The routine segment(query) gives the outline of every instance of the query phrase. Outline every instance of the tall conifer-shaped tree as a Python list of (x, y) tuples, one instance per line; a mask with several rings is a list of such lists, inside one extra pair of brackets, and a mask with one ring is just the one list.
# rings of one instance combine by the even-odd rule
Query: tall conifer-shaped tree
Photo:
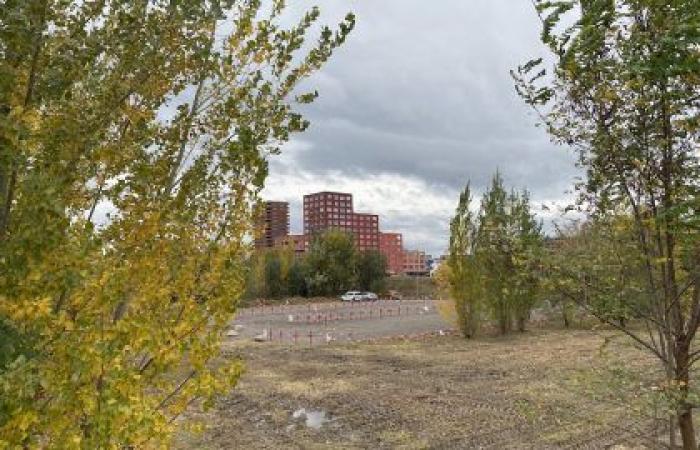
[(460, 197), (456, 212), (450, 224), (450, 241), (448, 263), (449, 269), (448, 282), (450, 287), (449, 292), (451, 298), (454, 303), (460, 329), (466, 338), (471, 338), (477, 333), (482, 313), (483, 294), (481, 278), (475, 262), (476, 230), (475, 215), (470, 209), (472, 198), (470, 186), (468, 183)]
[(467, 338), (473, 336), (487, 312), (495, 320), (502, 335), (511, 331), (514, 325), (523, 332), (531, 310), (538, 298), (540, 261), (543, 245), (541, 225), (530, 211), (528, 191), (507, 193), (500, 173), (495, 173), (489, 188), (483, 196), (479, 213), (470, 212), (471, 192), (468, 184), (461, 195), (456, 214), (451, 223), (450, 254), (449, 258), (451, 295), (454, 302), (462, 331)]

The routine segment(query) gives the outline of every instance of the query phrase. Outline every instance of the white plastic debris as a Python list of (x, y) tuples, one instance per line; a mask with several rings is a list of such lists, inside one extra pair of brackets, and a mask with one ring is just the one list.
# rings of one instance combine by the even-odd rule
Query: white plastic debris
[(305, 419), (305, 424), (306, 426), (315, 430), (319, 430), (325, 423), (329, 422), (325, 411), (319, 410), (316, 411), (312, 410), (308, 411), (304, 408), (300, 408), (295, 411), (291, 416), (295, 419)]
[(268, 335), (267, 330), (263, 330), (262, 333), (259, 334), (254, 337), (254, 341), (259, 342), (263, 342), (268, 340)]

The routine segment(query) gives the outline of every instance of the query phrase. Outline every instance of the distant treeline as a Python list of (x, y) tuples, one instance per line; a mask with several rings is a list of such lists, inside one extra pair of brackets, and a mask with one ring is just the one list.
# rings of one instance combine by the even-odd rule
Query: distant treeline
[(308, 250), (303, 256), (295, 255), (294, 247), (271, 248), (255, 252), (251, 257), (247, 277), (245, 299), (265, 298), (270, 299), (279, 299), (285, 297), (312, 297), (335, 296), (352, 289), (382, 293), (386, 292), (386, 258), (377, 250), (357, 251), (352, 236), (340, 230), (329, 230), (313, 239)]

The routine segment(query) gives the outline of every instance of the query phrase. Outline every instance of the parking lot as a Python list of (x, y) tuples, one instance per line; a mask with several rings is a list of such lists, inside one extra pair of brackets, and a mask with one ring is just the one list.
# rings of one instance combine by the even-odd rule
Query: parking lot
[(262, 342), (268, 341), (302, 345), (330, 344), (336, 342), (358, 341), (389, 337), (407, 336), (444, 331), (450, 327), (438, 314), (436, 302), (429, 300), (380, 300), (372, 302), (350, 302), (314, 303), (303, 305), (274, 305), (240, 309), (236, 317), (229, 338), (234, 339), (256, 339)]

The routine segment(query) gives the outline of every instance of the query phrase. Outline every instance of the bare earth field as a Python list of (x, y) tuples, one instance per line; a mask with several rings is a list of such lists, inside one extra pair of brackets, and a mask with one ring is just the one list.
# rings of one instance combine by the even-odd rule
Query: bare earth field
[[(425, 448), (444, 449), (477, 448), (499, 449), (552, 448), (586, 449), (619, 448), (659, 448), (656, 434), (663, 435), (663, 430), (652, 420), (643, 418), (611, 398), (586, 392), (580, 381), (590, 370), (605, 364), (601, 356), (601, 347), (608, 332), (539, 330), (504, 338), (484, 338), (468, 342), (455, 335), (427, 335), (408, 339), (392, 338), (362, 342), (307, 346), (271, 342), (255, 343), (248, 339), (229, 341), (223, 357), (242, 357), (248, 367), (237, 388), (209, 412), (189, 415), (188, 420), (201, 420), (209, 427), (203, 435), (180, 434), (175, 444), (180, 448), (227, 449), (310, 449)], [(642, 353), (626, 345), (613, 344), (627, 365), (644, 368), (651, 363)]]

